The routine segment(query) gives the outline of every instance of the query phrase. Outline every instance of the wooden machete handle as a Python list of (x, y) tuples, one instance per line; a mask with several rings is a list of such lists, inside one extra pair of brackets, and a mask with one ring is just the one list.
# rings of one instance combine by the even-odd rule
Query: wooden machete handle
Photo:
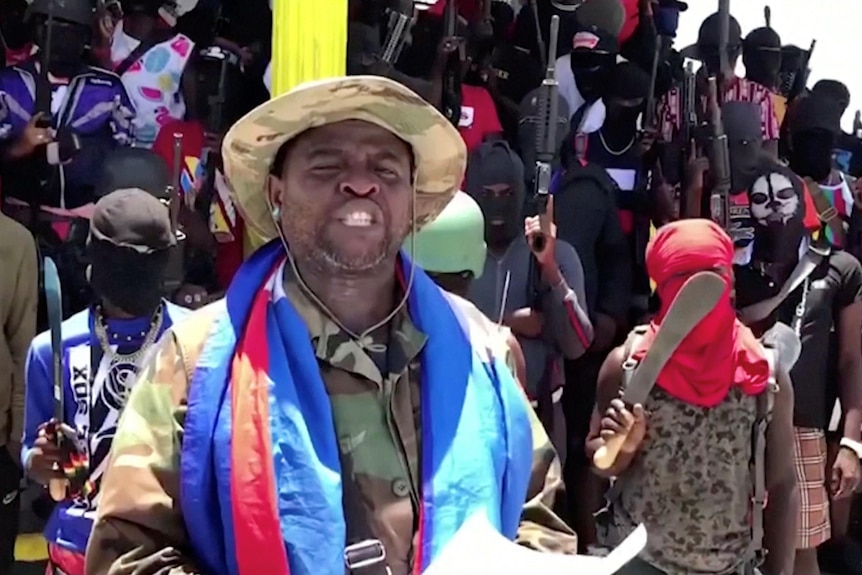
[(604, 445), (599, 448), (595, 453), (593, 457), (593, 463), (597, 469), (604, 471), (611, 468), (615, 462), (620, 451), (627, 437), (627, 431), (613, 436), (606, 440)]

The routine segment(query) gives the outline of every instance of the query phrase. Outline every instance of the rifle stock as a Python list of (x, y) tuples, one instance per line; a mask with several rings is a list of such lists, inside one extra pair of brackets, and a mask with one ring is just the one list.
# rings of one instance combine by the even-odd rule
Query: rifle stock
[[(538, 216), (541, 220), (547, 218), (547, 210), (552, 174), (552, 166), (556, 151), (556, 134), (559, 112), (558, 85), (555, 75), (555, 60), (552, 54), (558, 40), (560, 17), (555, 15), (551, 18), (549, 51), (547, 62), (546, 76), (541, 86), (538, 99), (539, 124), (537, 129), (535, 179), (535, 196)], [(536, 251), (543, 251), (546, 239), (541, 235), (534, 238), (533, 246)]]

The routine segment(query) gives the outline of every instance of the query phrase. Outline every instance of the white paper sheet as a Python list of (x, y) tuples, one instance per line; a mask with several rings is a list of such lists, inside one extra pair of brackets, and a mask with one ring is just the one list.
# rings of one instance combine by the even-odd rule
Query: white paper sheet
[(443, 550), (438, 558), (424, 571), (423, 575), (480, 575), (486, 573), (496, 575), (523, 575), (533, 573), (544, 575), (612, 575), (632, 559), (647, 545), (647, 535), (645, 527), (641, 525), (621, 544), (606, 557), (597, 557), (578, 555), (562, 555), (536, 552), (506, 539), (493, 528), (484, 514), (476, 514), (468, 520)]

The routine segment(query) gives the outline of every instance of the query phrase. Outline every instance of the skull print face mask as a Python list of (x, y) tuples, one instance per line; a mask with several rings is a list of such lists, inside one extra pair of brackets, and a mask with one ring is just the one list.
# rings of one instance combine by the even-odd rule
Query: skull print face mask
[(803, 217), (804, 213), (803, 191), (801, 181), (791, 173), (773, 169), (756, 180), (749, 190), (750, 210), (754, 225), (754, 235), (752, 259), (764, 263), (788, 264), (795, 262), (804, 233)]

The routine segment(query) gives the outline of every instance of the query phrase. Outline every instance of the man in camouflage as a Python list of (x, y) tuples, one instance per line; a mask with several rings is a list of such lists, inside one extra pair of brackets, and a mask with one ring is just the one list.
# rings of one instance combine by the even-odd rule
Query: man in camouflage
[[(325, 554), (283, 535), (293, 527), (282, 522), (271, 533), (256, 525), (251, 572), (288, 573), (288, 567), (264, 563), (267, 554), (285, 547), (291, 574), (335, 572), (346, 563), (348, 573), (386, 572), (404, 575), (425, 564), (438, 548), (424, 540), (430, 508), (422, 505), (431, 487), (455, 469), (437, 465), (429, 478), (428, 453), (433, 453), (426, 402), (435, 403), (422, 389), (434, 383), (433, 350), (452, 338), (428, 336), (420, 328), (422, 303), (406, 296), (426, 284), (447, 301), (433, 315), (457, 314), (471, 357), (501, 358), (498, 329), (463, 299), (441, 293), (419, 269), (399, 274), (399, 250), (405, 237), (434, 219), (452, 198), (463, 176), (467, 152), (457, 131), (436, 110), (400, 84), (380, 77), (351, 77), (307, 84), (258, 108), (231, 129), (224, 142), (226, 175), (247, 222), (265, 237), (279, 239), (258, 251), (236, 276), (240, 279), (262, 252), (291, 250), (271, 285), (270, 299), (285, 298), (306, 329), (315, 368), (320, 373), (334, 427), (342, 490), (320, 504), (343, 509), (346, 537), (342, 540), (309, 500), (320, 498), (294, 480), (277, 478), (278, 510), (295, 499), (308, 517), (293, 517), (294, 522), (320, 534), (319, 545), (338, 552)], [(231, 325), (224, 321), (238, 295), (229, 290), (226, 299), (201, 310), (165, 336), (137, 384), (115, 437), (112, 465), (103, 484), (99, 515), (87, 554), (88, 574), (245, 573), (239, 538), (219, 535), (205, 542), (190, 521), (189, 500), (198, 501), (197, 486), (188, 489), (182, 478), (187, 469), (207, 462), (189, 461), (192, 425), (219, 397), (194, 395), (207, 371), (210, 351)], [(527, 546), (560, 552), (576, 552), (576, 537), (549, 509), (560, 480), (554, 450), (508, 370), (487, 370), (501, 398), (515, 392), (517, 408), (492, 409), (488, 426), (504, 430), (505, 437), (527, 436), (528, 447), (499, 460), (502, 469), (526, 462), (510, 535)], [(449, 515), (465, 515), (468, 508), (484, 508), (492, 522), (507, 510), (494, 507), (506, 494), (457, 487), (436, 497), (455, 496), (461, 508)], [(359, 532), (386, 552), (364, 567), (353, 565), (346, 554)], [(267, 479), (259, 469), (247, 486), (230, 485), (232, 496), (243, 499)], [(232, 385), (253, 352), (233, 359)], [(235, 449), (240, 442), (236, 425), (226, 439)], [(299, 410), (309, 391), (309, 374), (305, 374)], [(329, 413), (294, 419), (303, 426)], [(448, 380), (456, 404), (461, 382)], [(279, 447), (295, 437), (274, 436)], [(271, 544), (280, 529), (284, 546)], [(210, 428), (212, 445), (222, 441)], [(437, 528), (451, 518), (437, 517)], [(484, 393), (476, 387), (467, 396)], [(508, 416), (521, 409), (523, 417)]]
[[(793, 541), (798, 495), (793, 465), (793, 390), (786, 372), (787, 361), (774, 348), (766, 349), (737, 318), (731, 301), (733, 244), (729, 236), (713, 222), (701, 219), (687, 219), (662, 226), (646, 249), (646, 266), (662, 305), (649, 327), (635, 330), (624, 345), (613, 350), (603, 364), (597, 387), (597, 402), (591, 422), (587, 451), (592, 458), (616, 434), (625, 437), (612, 466), (596, 471), (615, 480), (606, 496), (608, 506), (598, 518), (598, 535), (602, 545), (615, 546), (641, 523), (646, 526), (650, 537), (644, 552), (617, 573), (625, 575), (754, 575), (758, 566), (765, 575), (793, 573)], [(721, 278), (723, 292), (715, 305), (670, 352), (643, 404), (626, 405), (619, 395), (638, 386), (634, 373), (649, 362), (644, 358), (655, 351), (661, 359), (669, 344), (658, 341), (661, 327), (680, 320), (672, 306), (688, 280), (704, 271)]]

